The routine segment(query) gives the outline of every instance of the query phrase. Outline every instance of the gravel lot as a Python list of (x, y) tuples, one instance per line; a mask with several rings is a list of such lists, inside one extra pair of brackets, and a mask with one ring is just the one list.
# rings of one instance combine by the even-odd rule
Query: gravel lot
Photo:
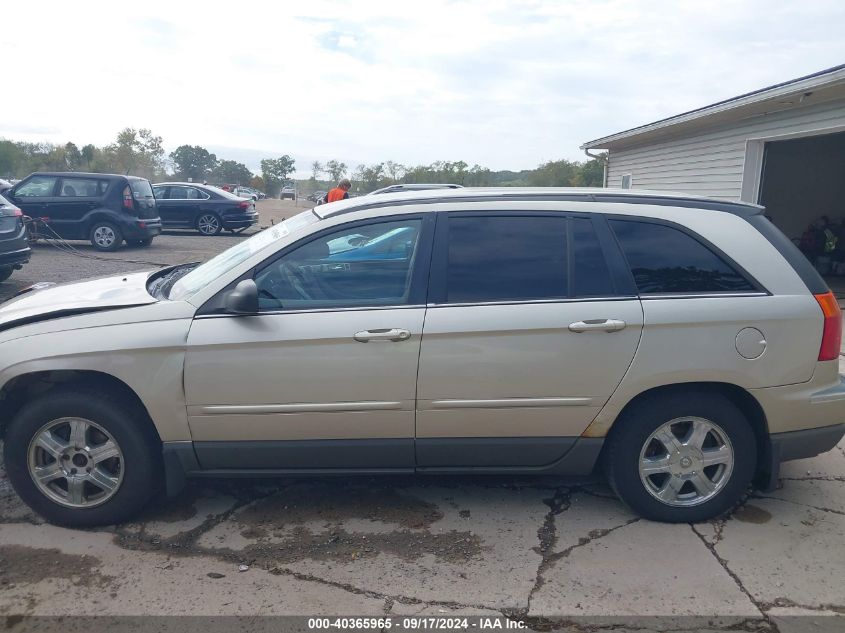
[[(578, 618), (613, 615), (635, 628), (738, 630), (843, 630), (845, 606), (845, 444), (824, 455), (784, 466), (782, 489), (753, 496), (728, 518), (696, 525), (662, 525), (635, 518), (599, 480), (575, 482), (552, 479), (478, 478), (362, 478), (265, 481), (202, 481), (191, 484), (177, 499), (157, 501), (137, 523), (96, 530), (66, 530), (47, 525), (20, 503), (0, 469), (0, 611), (14, 627), (17, 615), (135, 615), (168, 614), (219, 615), (504, 614), (545, 630), (563, 626), (595, 630), (601, 621)], [(244, 237), (225, 235), (213, 238), (173, 232), (158, 238), (149, 249), (126, 249), (94, 259), (73, 256), (43, 244), (36, 247), (32, 263), (0, 286), (0, 300), (33, 281), (63, 281), (205, 259)], [(291, 202), (263, 201), (258, 205), (264, 225), (297, 212)], [(87, 257), (95, 252), (81, 241), (73, 245)], [(710, 616), (694, 625), (688, 616)]]

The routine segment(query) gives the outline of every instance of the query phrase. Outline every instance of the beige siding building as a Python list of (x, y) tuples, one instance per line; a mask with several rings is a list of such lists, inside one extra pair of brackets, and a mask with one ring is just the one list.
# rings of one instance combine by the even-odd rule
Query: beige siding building
[(581, 149), (608, 151), (605, 185), (611, 187), (673, 191), (765, 204), (772, 219), (792, 238), (797, 239), (810, 222), (825, 215), (832, 219), (845, 219), (845, 64), (672, 117), (585, 143)]

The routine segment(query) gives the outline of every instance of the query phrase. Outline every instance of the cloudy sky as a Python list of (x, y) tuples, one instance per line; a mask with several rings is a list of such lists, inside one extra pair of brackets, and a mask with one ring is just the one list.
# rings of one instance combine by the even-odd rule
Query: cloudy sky
[(351, 165), (391, 159), (408, 165), (458, 159), (496, 169), (529, 169), (548, 159), (584, 159), (578, 146), (585, 141), (845, 62), (845, 4), (840, 0), (657, 1), (579, 0), (538, 1), (476, 0), (250, 2), (95, 2), (44, 1), (4, 3), (0, 48), (6, 79), (0, 106), (0, 137), (16, 140), (108, 144), (122, 127), (147, 127), (163, 137), (168, 150), (185, 143), (201, 145), (257, 168), (259, 157), (291, 154), (304, 174), (311, 160), (339, 159)]

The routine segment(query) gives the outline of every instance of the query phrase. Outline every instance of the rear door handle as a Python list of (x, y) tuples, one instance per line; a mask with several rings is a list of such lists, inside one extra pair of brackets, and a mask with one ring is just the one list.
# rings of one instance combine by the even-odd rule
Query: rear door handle
[(588, 320), (571, 323), (568, 328), (571, 332), (580, 333), (590, 331), (595, 331), (614, 332), (622, 330), (626, 327), (626, 322), (621, 320), (613, 319), (591, 319)]
[(386, 329), (377, 329), (361, 331), (354, 334), (354, 340), (365, 343), (373, 341), (394, 342), (400, 342), (410, 339), (411, 335), (409, 330), (396, 328)]

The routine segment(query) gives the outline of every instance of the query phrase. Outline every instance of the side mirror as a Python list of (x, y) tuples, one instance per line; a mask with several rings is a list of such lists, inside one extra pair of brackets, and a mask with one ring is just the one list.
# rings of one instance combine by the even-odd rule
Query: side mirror
[(230, 291), (224, 296), (224, 307), (226, 311), (233, 314), (246, 315), (253, 315), (258, 313), (259, 309), (258, 290), (254, 280), (247, 279), (240, 282)]

